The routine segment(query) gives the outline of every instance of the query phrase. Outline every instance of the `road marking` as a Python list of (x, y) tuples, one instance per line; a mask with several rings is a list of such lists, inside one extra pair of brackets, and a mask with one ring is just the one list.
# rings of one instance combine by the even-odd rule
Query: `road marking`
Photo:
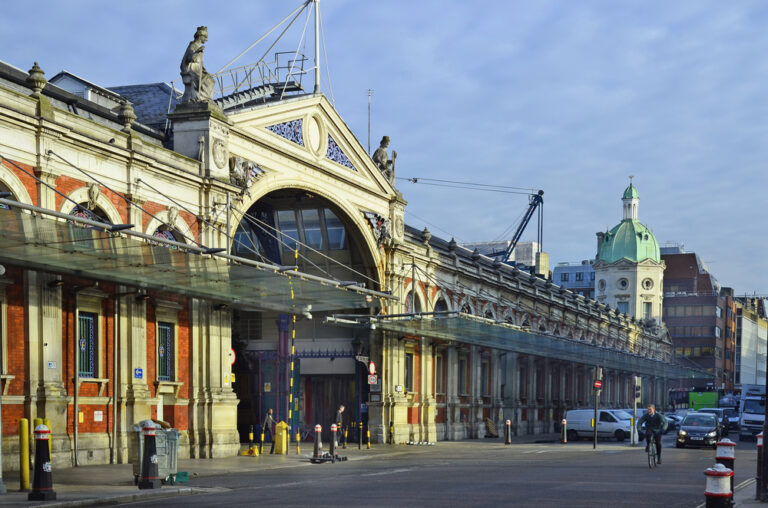
[(403, 469), (398, 469), (373, 473), (368, 473), (359, 475), (362, 476), (367, 477), (370, 476), (379, 476), (399, 473), (411, 471), (413, 469), (411, 468), (405, 468)]
[(752, 478), (745, 480), (740, 483), (734, 487), (734, 490), (744, 488), (756, 482), (756, 478)]

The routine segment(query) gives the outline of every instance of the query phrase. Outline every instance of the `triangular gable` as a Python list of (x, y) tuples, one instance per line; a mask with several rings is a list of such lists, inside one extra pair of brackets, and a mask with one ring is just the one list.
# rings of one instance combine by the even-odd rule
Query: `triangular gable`
[(359, 187), (363, 187), (387, 200), (395, 194), (393, 187), (381, 173), (365, 149), (323, 95), (313, 95), (308, 97), (255, 106), (247, 110), (235, 112), (227, 116), (234, 124), (234, 128), (266, 143), (276, 152), (280, 152), (294, 160), (299, 159), (307, 166)]

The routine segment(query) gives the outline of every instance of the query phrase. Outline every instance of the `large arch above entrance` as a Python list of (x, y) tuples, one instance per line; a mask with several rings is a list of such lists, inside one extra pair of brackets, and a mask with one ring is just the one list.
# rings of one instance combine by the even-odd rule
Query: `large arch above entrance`
[[(298, 316), (294, 325), (292, 316), (273, 313), (238, 310), (233, 315), (233, 340), (237, 361), (233, 369), (237, 379), (234, 388), (240, 402), (238, 406), (238, 429), (243, 440), (252, 424), (256, 429), (263, 423), (265, 411), (273, 409), (276, 420), (288, 421), (295, 434), (297, 428), (308, 429), (319, 423), (327, 429), (341, 403), (348, 408), (342, 419), (345, 425), (366, 418), (365, 405), (369, 391), (365, 366), (356, 360), (357, 356), (367, 354), (368, 340), (366, 335), (354, 330), (323, 323), (322, 313), (314, 312)], [(297, 265), (302, 272), (360, 284), (372, 289), (382, 290), (383, 264), (363, 212), (348, 204), (340, 203), (314, 190), (292, 187), (272, 188), (253, 200), (235, 225), (231, 252), (235, 255), (285, 266)], [(369, 312), (369, 309), (339, 309), (339, 312)], [(289, 417), (288, 402), (290, 390), (294, 398)], [(297, 247), (300, 255), (297, 260), (294, 253)]]
[[(369, 239), (370, 233), (364, 229), (368, 226), (359, 217), (355, 217), (342, 205), (310, 189), (287, 187), (270, 191), (253, 202), (235, 226), (232, 245), (232, 254), (247, 258), (274, 263), (285, 266), (297, 265), (302, 272), (339, 280), (360, 283), (371, 289), (382, 290), (379, 256)], [(295, 256), (297, 246), (299, 253), (298, 261)]]

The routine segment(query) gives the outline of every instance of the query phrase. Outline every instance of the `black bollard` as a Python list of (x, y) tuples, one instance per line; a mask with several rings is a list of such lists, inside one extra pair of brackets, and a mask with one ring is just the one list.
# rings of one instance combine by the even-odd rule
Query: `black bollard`
[(331, 428), (330, 453), (332, 462), (335, 462), (336, 458), (336, 453), (337, 425), (332, 423)]
[(314, 443), (314, 449), (313, 453), (312, 462), (322, 462), (322, 452), (321, 433), (322, 429), (320, 424), (315, 426)]
[(155, 430), (154, 423), (150, 421), (146, 421), (142, 423), (142, 429), (144, 440), (144, 446), (141, 469), (141, 477), (137, 487), (140, 489), (150, 489), (161, 488), (161, 480), (159, 473)]
[(507, 419), (505, 423), (505, 445), (510, 445), (511, 443), (511, 420)]
[(390, 435), (389, 444), (394, 444), (394, 424), (391, 420), (389, 423), (389, 433)]
[(363, 435), (363, 424), (362, 419), (358, 424), (358, 449), (362, 449)]
[(567, 421), (564, 417), (561, 421), (561, 443), (566, 444), (567, 442)]
[(756, 495), (755, 500), (761, 500), (762, 484), (762, 476), (763, 454), (762, 445), (763, 447), (763, 433), (761, 432), (756, 436), (757, 442), (757, 464), (756, 487)]
[(46, 425), (38, 425), (35, 429), (35, 447), (34, 466), (33, 489), (28, 495), (28, 500), (40, 501), (55, 500), (57, 495), (53, 489), (52, 472), (49, 443), (50, 437), (50, 431)]

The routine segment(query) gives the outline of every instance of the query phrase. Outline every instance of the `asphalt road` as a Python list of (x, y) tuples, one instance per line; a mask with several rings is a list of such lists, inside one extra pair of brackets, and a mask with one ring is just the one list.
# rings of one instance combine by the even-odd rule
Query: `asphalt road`
[[(270, 469), (246, 475), (234, 471), (225, 476), (195, 478), (189, 486), (211, 489), (202, 494), (135, 504), (172, 507), (193, 505), (264, 506), (458, 507), (513, 506), (557, 507), (634, 506), (695, 507), (704, 502), (704, 470), (714, 464), (715, 451), (711, 449), (675, 449), (672, 432), (664, 440), (663, 464), (653, 470), (649, 469), (642, 445), (634, 448), (624, 443), (600, 441), (596, 450), (587, 440), (568, 444), (551, 443), (506, 445), (485, 441), (440, 442), (435, 446), (394, 446), (377, 455), (333, 464), (310, 465), (307, 460), (297, 458), (280, 469)], [(756, 455), (754, 442), (737, 443), (735, 484), (754, 476)]]

